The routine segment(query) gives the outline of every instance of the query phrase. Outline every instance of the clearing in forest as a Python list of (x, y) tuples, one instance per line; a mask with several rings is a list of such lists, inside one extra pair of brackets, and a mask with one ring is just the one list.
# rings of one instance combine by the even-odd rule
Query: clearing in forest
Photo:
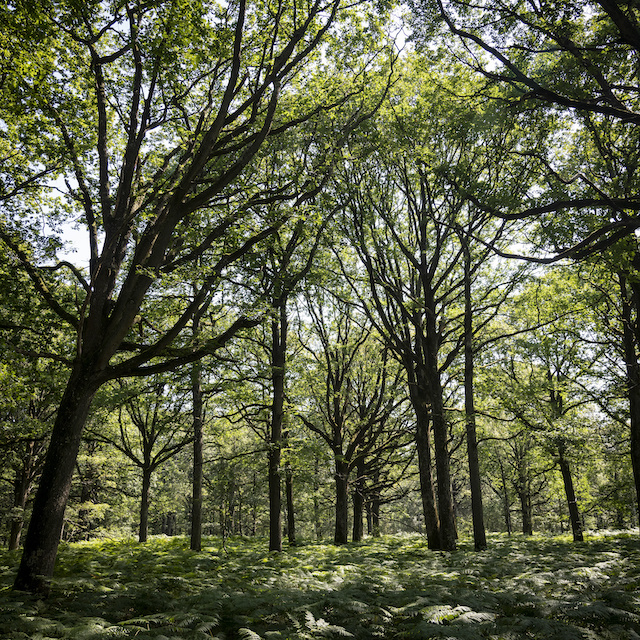
[(62, 546), (50, 597), (45, 601), (11, 590), (19, 556), (15, 553), (0, 553), (0, 638), (7, 640), (61, 638), (92, 640), (111, 638), (161, 638), (238, 640), (331, 638), (350, 637), (361, 639), (445, 638), (458, 639), (630, 640), (640, 638), (640, 541), (636, 534), (590, 535), (585, 543), (575, 544), (564, 538), (489, 536), (490, 550), (476, 554), (469, 541), (462, 541), (458, 552), (430, 552), (421, 536), (384, 537), (342, 547), (313, 543), (304, 544), (279, 554), (267, 553), (265, 540), (230, 539), (223, 548), (220, 539), (208, 538), (201, 553), (188, 550), (188, 539), (157, 537), (142, 545), (129, 540), (96, 541)]

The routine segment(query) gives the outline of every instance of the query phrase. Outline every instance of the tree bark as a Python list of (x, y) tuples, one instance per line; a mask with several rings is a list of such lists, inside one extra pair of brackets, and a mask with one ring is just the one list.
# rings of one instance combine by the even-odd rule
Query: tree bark
[[(437, 358), (438, 348), (438, 332), (435, 323), (435, 313), (427, 311), (425, 321), (426, 325), (425, 340), (427, 347), (425, 355), (426, 369), (423, 382), (429, 401), (433, 431), (434, 453), (436, 468), (439, 526), (440, 542), (440, 549), (446, 551), (455, 550), (457, 545), (457, 531), (450, 473), (450, 456), (448, 448), (448, 426), (444, 411), (443, 395)], [(428, 308), (435, 309), (435, 302)]]
[(268, 460), (269, 509), (269, 528), (270, 534), (269, 551), (282, 551), (282, 524), (281, 469), (280, 471), (284, 408), (285, 386), (286, 343), (288, 324), (286, 310), (286, 303), (282, 302), (274, 308), (276, 315), (271, 321), (272, 343), (271, 347), (272, 385), (273, 398), (272, 403), (270, 437)]
[(35, 496), (33, 512), (26, 536), (22, 558), (14, 585), (14, 589), (29, 591), (44, 595), (48, 594), (64, 520), (64, 513), (70, 490), (82, 433), (92, 401), (100, 383), (81, 362), (77, 362), (70, 376), (58, 410), (38, 489)]
[(191, 525), (190, 548), (195, 551), (200, 551), (202, 544), (202, 510), (203, 498), (202, 494), (203, 472), (203, 414), (202, 377), (200, 361), (193, 364), (192, 375), (192, 400), (193, 404), (192, 411), (194, 439), (193, 446), (193, 468)]
[(151, 480), (152, 470), (150, 466), (145, 466), (142, 470), (142, 483), (140, 507), (139, 538), (139, 542), (142, 543), (146, 542), (148, 538), (148, 525), (149, 503), (150, 484)]
[(473, 341), (473, 318), (472, 314), (470, 261), (468, 249), (465, 244), (465, 288), (464, 345), (464, 381), (466, 436), (472, 508), (472, 520), (475, 550), (480, 551), (487, 548), (483, 511), (482, 491), (476, 431), (474, 392), (474, 364)]
[(526, 478), (521, 478), (520, 484), (518, 488), (518, 495), (520, 500), (522, 519), (522, 535), (529, 536), (533, 535), (533, 523), (531, 499), (530, 491), (528, 489), (528, 482)]
[(26, 459), (20, 469), (16, 470), (16, 476), (14, 482), (14, 497), (13, 506), (15, 510), (20, 510), (20, 515), (16, 514), (12, 515), (8, 550), (18, 550), (24, 522), (24, 510), (27, 502), (29, 487), (28, 472), (26, 467), (27, 463)]
[(364, 511), (364, 472), (365, 474), (364, 464), (361, 463), (357, 465), (357, 477), (354, 483), (354, 488), (352, 497), (353, 511), (353, 517), (352, 538), (353, 542), (358, 542), (362, 541), (364, 533), (363, 521)]
[(349, 472), (348, 463), (344, 460), (340, 454), (336, 454), (335, 467), (335, 487), (336, 495), (335, 518), (335, 529), (334, 540), (335, 544), (346, 544), (348, 541), (348, 482)]
[[(638, 335), (638, 321), (640, 317), (640, 310), (638, 296), (635, 291), (630, 295), (627, 284), (627, 280), (623, 274), (619, 274), (622, 308), (622, 326), (623, 330), (622, 339), (627, 381), (627, 388), (630, 418), (630, 451), (637, 503), (640, 504), (640, 364), (638, 360), (638, 348), (640, 341), (640, 335)], [(634, 310), (638, 317), (634, 320), (633, 314)]]
[(507, 481), (503, 463), (499, 458), (498, 463), (500, 468), (503, 491), (503, 513), (507, 534), (510, 536), (512, 532), (511, 511), (510, 506), (510, 499), (507, 485)]
[(559, 464), (563, 479), (564, 486), (568, 507), (574, 542), (583, 542), (583, 537), (582, 524), (574, 488), (570, 467), (565, 455), (566, 451), (566, 446), (564, 441), (560, 440), (558, 444)]
[(441, 549), (439, 516), (436, 504), (432, 470), (430, 434), (430, 427), (425, 404), (417, 389), (410, 389), (410, 394), (416, 418), (416, 450), (417, 448), (421, 496), (428, 543), (428, 549), (437, 550)]
[(287, 533), (288, 541), (290, 546), (296, 546), (296, 538), (295, 515), (293, 495), (293, 475), (291, 466), (288, 462), (285, 466), (285, 488), (287, 512)]

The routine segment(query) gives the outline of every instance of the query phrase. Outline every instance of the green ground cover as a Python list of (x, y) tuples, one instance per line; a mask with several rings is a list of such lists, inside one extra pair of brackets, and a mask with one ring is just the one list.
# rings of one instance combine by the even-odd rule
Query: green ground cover
[(108, 638), (261, 639), (354, 638), (557, 639), (640, 639), (640, 541), (637, 535), (590, 536), (584, 544), (574, 544), (567, 538), (489, 536), (490, 550), (475, 554), (469, 542), (462, 541), (459, 550), (451, 554), (429, 551), (422, 536), (390, 537), (342, 547), (309, 543), (276, 555), (267, 553), (264, 540), (230, 539), (223, 548), (219, 539), (210, 538), (200, 554), (189, 550), (186, 538), (154, 538), (142, 546), (130, 540), (98, 541), (62, 546), (50, 598), (44, 600), (10, 590), (19, 555), (6, 552), (0, 553), (0, 639), (71, 638), (89, 640)]

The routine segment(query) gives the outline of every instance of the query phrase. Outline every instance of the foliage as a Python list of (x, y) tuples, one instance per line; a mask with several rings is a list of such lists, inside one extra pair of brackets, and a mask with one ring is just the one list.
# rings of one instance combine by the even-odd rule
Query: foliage
[(17, 557), (5, 552), (1, 560), (3, 606), (0, 610), (0, 635), (8, 640), (27, 638), (141, 638), (295, 639), (320, 638), (517, 638), (609, 640), (636, 637), (640, 624), (637, 608), (640, 591), (640, 545), (636, 535), (618, 534), (593, 536), (576, 548), (565, 538), (526, 538), (492, 535), (489, 552), (472, 553), (471, 541), (463, 541), (458, 551), (448, 554), (427, 551), (425, 540), (420, 536), (386, 537), (340, 548), (318, 544), (307, 544), (276, 554), (264, 552), (264, 542), (231, 537), (223, 546), (220, 538), (205, 538), (202, 552), (189, 552), (186, 538), (155, 537), (142, 546), (125, 539), (64, 545), (50, 598), (44, 602), (26, 594), (9, 591)]

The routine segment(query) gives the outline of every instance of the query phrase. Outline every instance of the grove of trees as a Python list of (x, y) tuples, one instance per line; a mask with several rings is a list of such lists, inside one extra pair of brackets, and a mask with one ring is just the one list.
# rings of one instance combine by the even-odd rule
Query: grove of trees
[(640, 161), (640, 9), (634, 3), (603, 0), (414, 0), (409, 7), (388, 2), (328, 0), (247, 2), (22, 0), (0, 5), (0, 476), (1, 540), (23, 554), (14, 588), (46, 594), (60, 541), (119, 535), (187, 534), (198, 551), (204, 534), (266, 536), (271, 552), (313, 536), (343, 544), (387, 532), (424, 531), (430, 549), (453, 551), (461, 535), (472, 534), (476, 550), (487, 548), (485, 531), (568, 532), (579, 542), (587, 529), (637, 527), (640, 490), (640, 274), (638, 170)]

